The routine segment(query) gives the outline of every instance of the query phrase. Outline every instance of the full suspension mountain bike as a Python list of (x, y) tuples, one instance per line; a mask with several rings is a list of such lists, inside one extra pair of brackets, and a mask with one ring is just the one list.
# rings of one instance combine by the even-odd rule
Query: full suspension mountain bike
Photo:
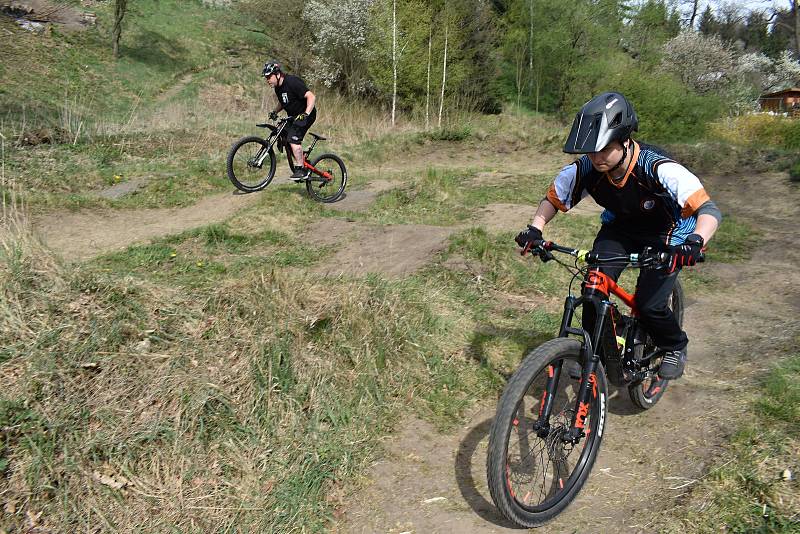
[[(645, 249), (642, 253), (602, 258), (597, 254), (545, 242), (534, 250), (544, 262), (554, 259), (573, 273), (565, 303), (559, 336), (542, 344), (527, 355), (507, 384), (499, 402), (490, 435), (487, 459), (488, 484), (493, 501), (506, 518), (523, 527), (535, 527), (554, 518), (575, 498), (587, 479), (597, 456), (603, 435), (607, 405), (607, 382), (627, 391), (634, 405), (645, 410), (655, 405), (665, 392), (668, 382), (657, 375), (663, 354), (642, 327), (636, 312), (634, 298), (613, 280), (595, 268), (601, 265), (623, 265), (644, 269), (667, 269), (670, 254)], [(571, 325), (576, 312), (582, 306), (592, 306), (594, 310), (594, 326), (591, 332)], [(683, 320), (683, 291), (677, 279), (668, 303), (681, 325)], [(583, 291), (580, 296), (573, 296), (573, 283), (585, 279), (584, 287), (601, 291)], [(617, 304), (608, 300), (613, 294), (632, 310), (630, 314), (621, 313)], [(574, 266), (562, 262), (553, 256), (554, 251), (575, 257)]]
[[(269, 129), (270, 133), (266, 139), (256, 136), (249, 136), (239, 139), (231, 148), (227, 157), (227, 174), (231, 182), (240, 190), (246, 192), (260, 191), (270, 184), (275, 174), (277, 159), (275, 151), (285, 151), (290, 171), (294, 170), (294, 160), (290, 146), (286, 138), (286, 129), (293, 119), (285, 116), (274, 125), (266, 123), (255, 126)], [(327, 138), (311, 132), (307, 132), (315, 139), (304, 153), (303, 167), (308, 171), (306, 177), (294, 181), (305, 182), (307, 191), (312, 198), (322, 202), (329, 203), (338, 200), (344, 192), (348, 177), (345, 165), (340, 157), (331, 153), (322, 154), (311, 162), (310, 156), (317, 142)]]

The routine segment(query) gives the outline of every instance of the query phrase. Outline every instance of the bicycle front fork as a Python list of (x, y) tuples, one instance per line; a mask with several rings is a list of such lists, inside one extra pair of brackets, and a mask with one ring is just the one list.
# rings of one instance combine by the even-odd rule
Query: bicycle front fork
[[(597, 304), (597, 318), (592, 339), (596, 341), (593, 344), (584, 330), (579, 331), (584, 337), (580, 383), (576, 397), (574, 411), (570, 426), (561, 436), (561, 440), (566, 443), (576, 444), (591, 431), (586, 426), (586, 420), (593, 403), (597, 402), (598, 390), (597, 372), (601, 359), (595, 347), (599, 347), (605, 321), (609, 311), (610, 303), (604, 301)], [(539, 410), (539, 418), (534, 422), (533, 427), (539, 437), (543, 439), (550, 434), (550, 420), (559, 383), (563, 369), (563, 359), (555, 364), (548, 366), (548, 377)], [(577, 333), (570, 328), (562, 326), (562, 332)], [(568, 319), (565, 324), (570, 324)]]

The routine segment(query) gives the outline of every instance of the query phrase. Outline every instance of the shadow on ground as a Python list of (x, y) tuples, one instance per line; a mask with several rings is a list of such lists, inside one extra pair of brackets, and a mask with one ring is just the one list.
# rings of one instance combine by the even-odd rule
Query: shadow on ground
[[(503, 517), (491, 502), (490, 502), (478, 491), (476, 482), (473, 476), (473, 461), (476, 457), (483, 458), (485, 454), (476, 454), (479, 445), (488, 435), (492, 425), (493, 419), (486, 419), (471, 429), (461, 441), (455, 456), (454, 473), (459, 490), (464, 500), (481, 519), (501, 527), (510, 528), (520, 528)], [(478, 466), (482, 471), (486, 466)]]

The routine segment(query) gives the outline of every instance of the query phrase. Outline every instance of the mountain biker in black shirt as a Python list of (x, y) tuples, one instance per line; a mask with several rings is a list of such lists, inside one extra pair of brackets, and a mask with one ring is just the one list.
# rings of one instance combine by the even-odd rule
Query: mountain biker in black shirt
[[(571, 164), (564, 167), (553, 181), (546, 196), (540, 203), (531, 225), (516, 237), (516, 242), (525, 248), (542, 243), (542, 228), (560, 211), (566, 212), (588, 195), (606, 209), (601, 216), (601, 227), (592, 246), (595, 252), (613, 256), (640, 252), (646, 246), (671, 253), (670, 267), (666, 270), (648, 270), (640, 272), (635, 295), (636, 309), (643, 324), (654, 341), (664, 352), (659, 372), (661, 379), (677, 379), (683, 374), (687, 357), (688, 339), (668, 305), (668, 300), (681, 267), (696, 264), (704, 247), (714, 234), (721, 220), (721, 214), (696, 176), (656, 147), (632, 140), (631, 133), (638, 130), (638, 119), (632, 105), (620, 93), (608, 92), (597, 96), (585, 104), (577, 114), (563, 150), (581, 156)], [(598, 269), (616, 281), (624, 267), (603, 266)], [(584, 307), (583, 326), (591, 332), (594, 318), (591, 307)], [(595, 291), (588, 283), (587, 291)]]
[(286, 130), (287, 138), (294, 158), (295, 168), (291, 178), (295, 180), (301, 180), (307, 177), (308, 171), (303, 167), (304, 157), (301, 144), (304, 136), (316, 119), (315, 96), (307, 87), (304, 81), (299, 77), (282, 72), (281, 65), (275, 61), (268, 61), (264, 66), (262, 73), (270, 87), (274, 89), (279, 104), (270, 114), (270, 119), (277, 120), (278, 112), (285, 110), (288, 116), (294, 119)]

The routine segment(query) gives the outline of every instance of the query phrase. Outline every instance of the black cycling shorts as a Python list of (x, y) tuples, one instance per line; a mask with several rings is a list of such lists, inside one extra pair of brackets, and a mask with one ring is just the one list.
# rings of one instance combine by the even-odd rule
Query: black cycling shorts
[(289, 144), (301, 144), (302, 141), (305, 135), (316, 119), (316, 108), (314, 108), (310, 114), (302, 121), (295, 120), (286, 129), (287, 140)]

